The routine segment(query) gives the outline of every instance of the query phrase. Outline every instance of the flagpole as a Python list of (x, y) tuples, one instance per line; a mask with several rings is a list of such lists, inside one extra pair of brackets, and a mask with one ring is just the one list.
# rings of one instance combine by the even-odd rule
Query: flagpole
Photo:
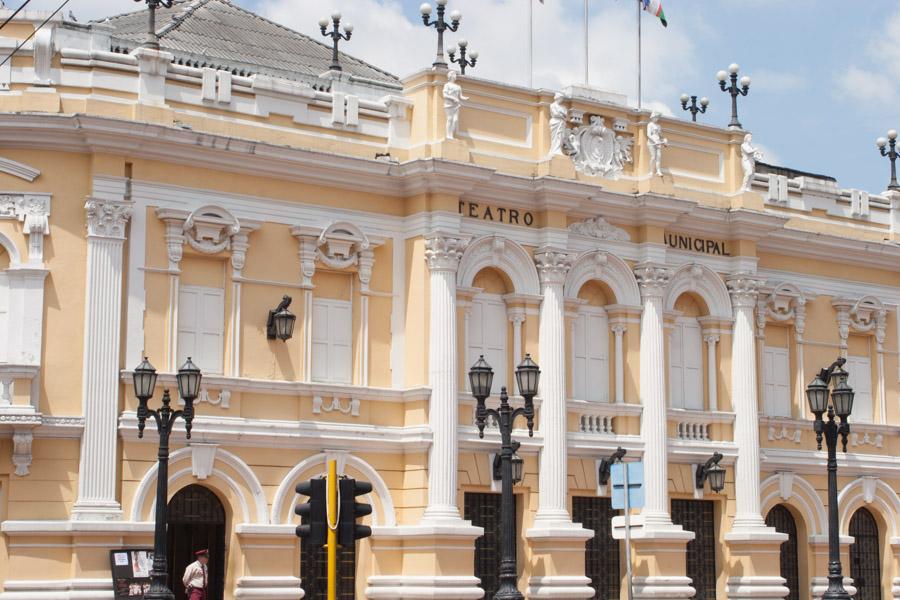
[(637, 8), (637, 87), (637, 107), (639, 111), (642, 107), (642, 59), (641, 52), (642, 48), (641, 37), (641, 1), (638, 0), (636, 4)]
[(534, 0), (527, 0), (529, 7), (529, 31), (528, 52), (529, 88), (533, 88), (533, 10), (533, 4)]
[(584, 0), (583, 16), (584, 20), (584, 77), (585, 87), (589, 86), (589, 52), (588, 29), (588, 20), (589, 16), (588, 5), (588, 0)]

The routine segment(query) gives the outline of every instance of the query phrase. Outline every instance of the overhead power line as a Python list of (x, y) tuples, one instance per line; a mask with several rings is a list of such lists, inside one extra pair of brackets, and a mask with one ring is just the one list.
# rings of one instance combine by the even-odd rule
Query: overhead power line
[(15, 49), (0, 62), (0, 67), (6, 64), (18, 50), (22, 48), (30, 39), (66, 5), (71, 0), (64, 0), (56, 10), (51, 14), (37, 27), (31, 33), (27, 38), (17, 45)]
[(19, 12), (27, 6), (31, 0), (25, 0), (25, 2), (16, 9), (0, 26), (0, 30), (8, 24), (11, 20), (17, 16)]

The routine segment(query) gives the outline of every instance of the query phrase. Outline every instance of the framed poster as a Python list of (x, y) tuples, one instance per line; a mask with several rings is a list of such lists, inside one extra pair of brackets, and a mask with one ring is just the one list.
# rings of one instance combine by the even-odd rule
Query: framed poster
[(145, 594), (150, 589), (150, 572), (153, 561), (153, 550), (148, 548), (132, 548), (130, 549), (119, 549), (110, 551), (110, 562), (114, 594), (114, 599), (143, 599)]

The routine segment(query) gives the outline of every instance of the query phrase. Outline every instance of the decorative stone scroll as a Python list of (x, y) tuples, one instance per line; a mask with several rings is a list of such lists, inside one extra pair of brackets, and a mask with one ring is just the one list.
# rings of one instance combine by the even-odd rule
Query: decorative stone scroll
[(837, 298), (832, 301), (832, 305), (836, 309), (841, 348), (842, 351), (846, 351), (848, 337), (851, 330), (858, 333), (874, 333), (878, 347), (878, 353), (883, 352), (883, 347), (886, 331), (886, 318), (887, 312), (880, 300), (872, 296), (866, 296), (856, 301), (844, 298)]
[(312, 410), (313, 414), (321, 414), (323, 411), (327, 413), (335, 412), (356, 417), (359, 417), (360, 403), (359, 399), (351, 398), (345, 409), (340, 398), (336, 396), (332, 398), (330, 403), (326, 404), (321, 396), (314, 396)]
[(330, 269), (341, 270), (350, 269), (356, 267), (363, 291), (367, 292), (374, 264), (374, 249), (383, 242), (379, 239), (370, 239), (357, 225), (344, 221), (336, 221), (324, 229), (302, 226), (292, 228), (291, 232), (298, 239), (301, 268), (301, 279), (304, 286), (312, 287), (312, 279), (318, 261)]
[(49, 234), (50, 194), (0, 194), (0, 219), (15, 219), (22, 223), (23, 233), (29, 236), (29, 250), (28, 255), (30, 263), (43, 263), (43, 237)]
[(32, 450), (33, 434), (31, 430), (28, 430), (14, 431), (13, 436), (13, 450), (12, 461), (15, 468), (15, 474), (21, 477), (30, 474), (30, 466), (32, 462)]
[(607, 222), (603, 217), (598, 215), (569, 225), (568, 230), (572, 233), (589, 237), (601, 240), (622, 241), (630, 241), (630, 235), (623, 229), (615, 226)]
[(239, 221), (228, 211), (223, 208), (211, 205), (207, 205), (199, 208), (190, 213), (183, 224), (183, 231), (185, 235), (185, 240), (192, 248), (204, 254), (215, 254), (230, 249), (232, 236), (240, 232), (241, 227)]

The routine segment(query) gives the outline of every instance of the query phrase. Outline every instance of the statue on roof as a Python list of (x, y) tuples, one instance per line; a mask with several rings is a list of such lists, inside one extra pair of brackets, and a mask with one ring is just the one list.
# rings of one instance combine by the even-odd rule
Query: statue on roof
[(757, 148), (752, 145), (752, 134), (747, 133), (741, 146), (741, 162), (744, 174), (741, 191), (750, 191), (756, 170), (756, 162), (762, 159), (762, 155)]
[(446, 119), (446, 139), (454, 139), (459, 125), (459, 114), (463, 100), (468, 100), (468, 97), (462, 96), (462, 89), (460, 85), (456, 83), (457, 75), (456, 71), (449, 71), (447, 75), (448, 81), (443, 87), (443, 91), (444, 107)]
[(549, 127), (550, 129), (550, 156), (563, 155), (563, 148), (567, 136), (568, 110), (563, 104), (565, 98), (564, 94), (557, 92), (554, 97), (554, 100), (550, 107)]
[(660, 117), (659, 111), (652, 111), (646, 130), (647, 140), (650, 157), (650, 172), (658, 176), (663, 176), (661, 168), (662, 148), (667, 146), (668, 140), (663, 137), (661, 127), (658, 122)]

